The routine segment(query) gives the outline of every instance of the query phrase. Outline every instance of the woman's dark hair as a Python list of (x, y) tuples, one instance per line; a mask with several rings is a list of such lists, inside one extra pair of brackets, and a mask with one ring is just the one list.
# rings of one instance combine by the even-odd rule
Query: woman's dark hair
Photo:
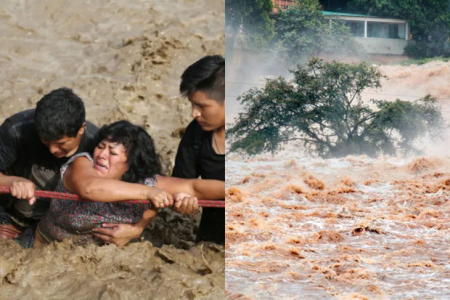
[(141, 127), (134, 125), (127, 121), (116, 121), (118, 122), (103, 126), (100, 130), (98, 143), (105, 139), (109, 141), (122, 144), (126, 150), (127, 158), (127, 163), (129, 168), (122, 178), (123, 181), (134, 183), (141, 181), (145, 179), (161, 173), (161, 165), (159, 156), (156, 152), (153, 140), (149, 134)]

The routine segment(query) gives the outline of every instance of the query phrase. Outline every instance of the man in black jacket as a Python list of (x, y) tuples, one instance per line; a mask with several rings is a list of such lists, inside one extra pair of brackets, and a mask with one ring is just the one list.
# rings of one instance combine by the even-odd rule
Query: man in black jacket
[(82, 100), (68, 88), (61, 88), (51, 92), (43, 97), (37, 104), (35, 109), (20, 112), (6, 119), (0, 127), (0, 186), (6, 186), (10, 188), (11, 194), (0, 195), (0, 237), (9, 238), (18, 238), (19, 243), (25, 247), (31, 246), (35, 225), (47, 210), (49, 206), (49, 199), (42, 198), (37, 201), (34, 194), (36, 190), (54, 190), (59, 178), (59, 169), (72, 155), (82, 152), (92, 153), (96, 145), (97, 127), (91, 123), (85, 120), (85, 108)]
[[(213, 179), (225, 181), (225, 59), (221, 56), (216, 55), (204, 57), (187, 68), (181, 76), (180, 93), (189, 99), (192, 105), (192, 115), (194, 119), (188, 126), (179, 146), (176, 157), (175, 166), (171, 176), (185, 178), (194, 178)], [(225, 211), (221, 208), (203, 208), (202, 216), (196, 241), (209, 241), (224, 245), (225, 237)], [(196, 212), (198, 206), (197, 199), (187, 197), (175, 203), (174, 210), (184, 214)]]

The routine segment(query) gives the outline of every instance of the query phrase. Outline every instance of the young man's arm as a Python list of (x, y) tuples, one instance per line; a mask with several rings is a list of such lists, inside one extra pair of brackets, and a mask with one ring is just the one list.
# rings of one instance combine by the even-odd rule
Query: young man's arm
[(212, 200), (216, 199), (220, 200), (225, 198), (225, 182), (217, 180), (195, 179), (188, 179), (172, 177), (158, 176), (157, 179), (157, 183), (156, 187), (160, 188), (166, 191), (171, 194), (186, 193), (200, 199), (207, 199)]
[(0, 186), (5, 186), (10, 188), (11, 195), (18, 199), (23, 199), (28, 200), (30, 205), (34, 204), (36, 200), (34, 195), (35, 189), (35, 184), (31, 181), (27, 179), (21, 177), (15, 176), (8, 176), (0, 172)]
[[(200, 173), (198, 162), (198, 154), (200, 150), (195, 148), (200, 146), (198, 136), (199, 126), (196, 120), (193, 120), (188, 126), (179, 145), (175, 161), (175, 164), (172, 175), (174, 177), (192, 179), (198, 178)], [(194, 197), (189, 197), (189, 195), (186, 195), (178, 197), (172, 209), (181, 214), (194, 214), (198, 209), (198, 200)]]
[(33, 204), (36, 200), (34, 196), (35, 188), (34, 183), (27, 179), (17, 176), (10, 176), (3, 173), (10, 168), (14, 163), (16, 161), (20, 146), (20, 142), (17, 137), (18, 135), (11, 123), (11, 122), (8, 118), (0, 127), (0, 186), (5, 186), (10, 188), (11, 195), (19, 199), (29, 200), (30, 204)]

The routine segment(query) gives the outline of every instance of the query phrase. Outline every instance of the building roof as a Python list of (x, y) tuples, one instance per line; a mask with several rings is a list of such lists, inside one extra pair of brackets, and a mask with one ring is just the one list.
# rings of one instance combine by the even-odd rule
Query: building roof
[(344, 13), (338, 12), (322, 11), (323, 15), (328, 16), (341, 16), (358, 17), (365, 17), (380, 18), (378, 17), (369, 15), (359, 14)]
[(394, 18), (386, 17), (380, 17), (368, 15), (360, 14), (356, 14), (346, 13), (336, 12), (322, 11), (323, 15), (326, 16), (332, 16), (341, 17), (346, 18), (344, 17), (355, 18), (364, 18), (368, 19), (369, 18), (373, 19), (384, 20), (398, 23), (401, 22), (407, 22), (403, 19)]

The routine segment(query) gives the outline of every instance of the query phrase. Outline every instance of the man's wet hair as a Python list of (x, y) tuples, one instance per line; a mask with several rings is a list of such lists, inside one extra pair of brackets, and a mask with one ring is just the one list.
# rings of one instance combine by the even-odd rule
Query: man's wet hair
[(126, 150), (128, 169), (123, 176), (122, 180), (127, 182), (136, 183), (161, 173), (161, 168), (160, 157), (156, 152), (154, 142), (151, 136), (141, 127), (134, 125), (127, 121), (122, 120), (103, 126), (100, 130), (98, 137), (98, 144), (105, 139), (110, 142), (122, 144)]
[(205, 56), (187, 68), (183, 73), (181, 77), (180, 92), (184, 97), (188, 97), (196, 91), (203, 91), (212, 99), (214, 99), (220, 103), (223, 103), (225, 96), (225, 59), (219, 55), (213, 55), (211, 56)]
[(37, 102), (36, 107), (34, 120), (37, 131), (41, 139), (45, 141), (55, 141), (60, 139), (64, 136), (71, 137), (75, 137), (85, 121), (85, 108), (83, 102), (71, 89), (64, 87), (52, 91), (44, 96)]

